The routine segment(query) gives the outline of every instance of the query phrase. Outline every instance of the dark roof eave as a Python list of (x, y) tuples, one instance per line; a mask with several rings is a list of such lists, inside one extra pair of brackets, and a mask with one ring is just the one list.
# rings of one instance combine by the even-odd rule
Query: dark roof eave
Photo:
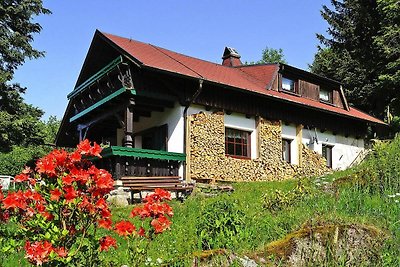
[(171, 74), (178, 77), (183, 77), (188, 78), (194, 80), (202, 79), (206, 82), (212, 84), (221, 86), (232, 89), (237, 91), (246, 93), (271, 99), (277, 100), (281, 102), (293, 104), (299, 106), (308, 108), (342, 117), (379, 125), (388, 125), (384, 123), (380, 123), (344, 114), (338, 113), (332, 111), (311, 106), (306, 104), (300, 103), (295, 102), (290, 100), (271, 95), (261, 94), (253, 91), (247, 90), (244, 88), (236, 87), (225, 84), (212, 81), (205, 79), (202, 77), (195, 77), (176, 72), (172, 72), (167, 70), (157, 68), (149, 66), (143, 64), (142, 67), (146, 69), (164, 73)]

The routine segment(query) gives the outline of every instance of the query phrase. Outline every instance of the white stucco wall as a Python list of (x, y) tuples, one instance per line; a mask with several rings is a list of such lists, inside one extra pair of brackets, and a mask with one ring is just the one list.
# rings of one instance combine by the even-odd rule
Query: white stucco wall
[[(183, 148), (184, 132), (183, 127), (184, 129), (183, 113), (183, 109), (184, 108), (177, 104), (172, 108), (164, 109), (164, 112), (152, 112), (150, 118), (141, 117), (139, 122), (134, 123), (134, 132), (139, 132), (147, 129), (152, 127), (159, 126), (166, 124), (168, 125), (168, 151), (171, 152), (184, 153)], [(135, 147), (141, 148), (141, 138), (136, 136), (135, 141)]]
[[(364, 148), (364, 139), (358, 139), (352, 136), (345, 137), (345, 136), (339, 134), (335, 135), (331, 132), (327, 131), (321, 132), (320, 130), (310, 129), (305, 128), (303, 131), (303, 143), (313, 150), (322, 155), (322, 145), (325, 144), (333, 146), (332, 151), (332, 168), (342, 170), (347, 168)], [(312, 142), (313, 139), (319, 142)]]

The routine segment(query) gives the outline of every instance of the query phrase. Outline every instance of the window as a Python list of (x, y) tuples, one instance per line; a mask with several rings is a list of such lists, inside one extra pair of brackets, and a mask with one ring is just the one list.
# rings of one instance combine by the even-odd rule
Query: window
[(251, 145), (250, 144), (250, 132), (229, 128), (225, 128), (225, 153), (230, 156), (242, 158), (250, 158), (251, 153), (250, 150)]
[(288, 78), (282, 77), (282, 89), (288, 91), (295, 92), (296, 87), (295, 84), (296, 84), (295, 80), (290, 79)]
[(320, 88), (320, 91), (319, 96), (321, 101), (332, 103), (332, 91), (322, 88)]
[(331, 146), (326, 144), (322, 144), (322, 156), (326, 159), (327, 163), (327, 166), (331, 168), (332, 168), (332, 152), (333, 146)]
[(291, 163), (291, 151), (290, 147), (292, 140), (288, 139), (282, 139), (282, 160), (287, 162), (290, 163)]

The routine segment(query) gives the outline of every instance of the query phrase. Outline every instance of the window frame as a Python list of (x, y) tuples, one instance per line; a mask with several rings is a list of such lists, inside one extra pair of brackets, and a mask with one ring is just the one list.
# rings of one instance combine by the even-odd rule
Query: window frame
[[(246, 130), (229, 127), (225, 127), (225, 138), (224, 142), (225, 146), (225, 155), (230, 157), (242, 159), (251, 159), (251, 132)], [(228, 140), (228, 134), (227, 136), (228, 131), (232, 131), (239, 132), (241, 136), (242, 134), (241, 142), (236, 142), (236, 138), (235, 137), (233, 142)], [(228, 150), (228, 144), (233, 144), (234, 150), (234, 154), (230, 154)], [(236, 145), (241, 145), (241, 151), (242, 151), (241, 155), (237, 154), (236, 153)], [(247, 155), (243, 155), (245, 150)]]
[[(319, 91), (319, 100), (322, 102), (326, 103), (333, 104), (333, 91), (325, 88), (320, 88)], [(325, 91), (328, 92), (328, 100), (322, 99), (321, 96), (321, 91)]]
[[(293, 141), (293, 139), (285, 138), (283, 136), (282, 141), (282, 148), (281, 146), (282, 152), (282, 160), (290, 164), (291, 164), (292, 160), (292, 153), (291, 144)], [(288, 157), (286, 160), (284, 156), (286, 151), (288, 151)], [(284, 144), (286, 143), (287, 150), (284, 150)]]
[[(323, 143), (322, 146), (322, 155), (326, 160), (326, 166), (330, 168), (333, 168), (333, 145)], [(325, 153), (324, 151), (325, 148)]]
[[(284, 92), (292, 93), (294, 94), (298, 94), (298, 79), (294, 79), (287, 76), (283, 76), (283, 75), (281, 76), (280, 89)], [(284, 81), (285, 80), (289, 80), (293, 82), (293, 90), (289, 90), (283, 87)]]

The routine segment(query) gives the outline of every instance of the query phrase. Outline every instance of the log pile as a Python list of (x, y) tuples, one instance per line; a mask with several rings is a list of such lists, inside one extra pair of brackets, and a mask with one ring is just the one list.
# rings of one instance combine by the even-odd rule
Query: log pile
[(262, 181), (281, 180), (290, 178), (300, 175), (319, 175), (325, 173), (329, 170), (324, 159), (318, 154), (303, 145), (301, 153), (302, 157), (302, 166), (292, 165), (282, 160), (282, 150), (281, 127), (280, 121), (269, 121), (262, 118), (258, 119), (258, 146), (259, 154), (256, 159), (239, 159), (230, 157), (225, 155), (225, 136), (224, 115), (223, 111), (211, 114), (200, 113), (191, 116), (189, 125), (190, 139), (189, 137), (190, 151), (190, 174), (192, 179), (197, 179), (213, 181), (223, 180), (224, 181)]

